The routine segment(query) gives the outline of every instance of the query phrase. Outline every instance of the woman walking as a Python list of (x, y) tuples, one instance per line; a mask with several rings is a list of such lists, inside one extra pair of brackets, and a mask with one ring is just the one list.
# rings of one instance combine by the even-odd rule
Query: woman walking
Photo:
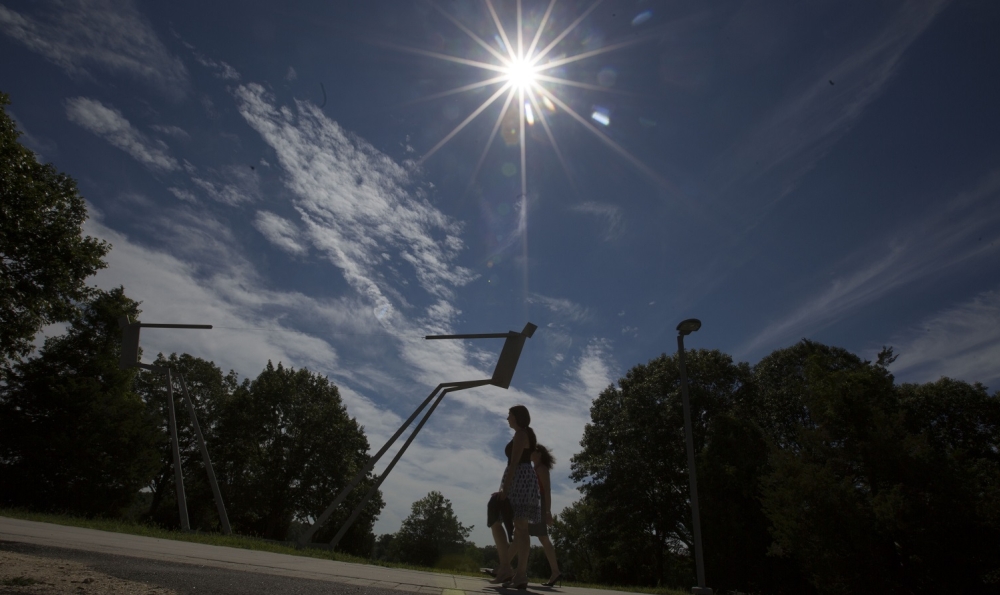
[(513, 511), (514, 525), (513, 552), (519, 557), (516, 573), (510, 563), (510, 553), (507, 547), (507, 537), (499, 520), (493, 524), (492, 529), (501, 563), (493, 583), (503, 583), (512, 582), (515, 588), (527, 589), (527, 569), (529, 546), (529, 524), (542, 523), (539, 483), (530, 461), (537, 443), (534, 432), (530, 427), (530, 416), (526, 407), (518, 405), (510, 408), (507, 420), (509, 425), (515, 432), (514, 436), (504, 449), (509, 461), (501, 483), (500, 497), (508, 500)]
[[(529, 523), (529, 536), (537, 537), (543, 548), (551, 570), (549, 581), (541, 584), (550, 587), (561, 581), (561, 572), (559, 568), (555, 550), (547, 532), (547, 527), (553, 524), (554, 520), (551, 511), (551, 491), (550, 472), (556, 461), (548, 448), (539, 443), (531, 455), (531, 460), (540, 487), (542, 510), (542, 523)], [(508, 552), (507, 562), (508, 566), (516, 553), (512, 550)]]

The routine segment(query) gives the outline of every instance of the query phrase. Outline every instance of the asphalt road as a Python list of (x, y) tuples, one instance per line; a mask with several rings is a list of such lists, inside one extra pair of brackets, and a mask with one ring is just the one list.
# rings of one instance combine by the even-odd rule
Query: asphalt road
[(400, 591), (325, 581), (278, 576), (254, 572), (248, 572), (191, 564), (183, 564), (95, 552), (5, 541), (0, 541), (0, 550), (36, 556), (75, 561), (112, 576), (159, 586), (174, 590), (179, 593), (198, 593), (226, 595), (244, 595), (250, 593), (274, 593), (298, 595), (401, 595)]

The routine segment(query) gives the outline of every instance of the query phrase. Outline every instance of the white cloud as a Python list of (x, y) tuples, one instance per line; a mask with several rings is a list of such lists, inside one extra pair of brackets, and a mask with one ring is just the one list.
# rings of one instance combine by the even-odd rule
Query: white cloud
[(258, 177), (249, 166), (231, 165), (220, 169), (209, 169), (208, 174), (212, 180), (192, 175), (191, 180), (214, 200), (232, 206), (245, 202), (252, 202), (260, 199), (260, 182)]
[(461, 227), (418, 195), (414, 196), (407, 188), (411, 183), (409, 172), (363, 140), (349, 134), (308, 102), (296, 102), (297, 111), (274, 105), (274, 100), (259, 84), (238, 87), (236, 96), (240, 113), (275, 151), (280, 164), (289, 176), (288, 186), (295, 194), (308, 237), (344, 274), (345, 278), (377, 307), (388, 301), (385, 295), (389, 285), (375, 266), (382, 261), (381, 253), (392, 247), (397, 257), (410, 264), (421, 287), (429, 294), (448, 300), (453, 294), (452, 288), (463, 285), (474, 278), (472, 272), (451, 262), (464, 245), (458, 235)]
[[(808, 74), (795, 84), (784, 100), (777, 103), (773, 110), (719, 158), (716, 175), (729, 188), (746, 186), (749, 179), (754, 179), (780, 167), (785, 181), (777, 193), (768, 193), (770, 208), (796, 187), (799, 181), (851, 127), (873, 100), (877, 98), (893, 75), (905, 52), (924, 31), (945, 6), (949, 0), (920, 0), (901, 3), (884, 28), (872, 35), (862, 36), (854, 47), (808, 69)], [(751, 228), (768, 212), (755, 203), (751, 205), (756, 213)]]
[(939, 312), (892, 338), (889, 342), (894, 347), (899, 359), (890, 367), (897, 379), (916, 382), (928, 382), (946, 376), (971, 382), (981, 382), (995, 385), (1000, 378), (1000, 289), (981, 293), (970, 300)]
[(291, 222), (273, 213), (266, 211), (259, 211), (253, 224), (269, 241), (287, 252), (298, 255), (304, 255), (309, 250), (296, 239), (302, 233)]
[(618, 238), (624, 233), (625, 227), (620, 207), (612, 204), (589, 201), (571, 207), (572, 211), (593, 215), (604, 221), (605, 228), (601, 238), (606, 241), (610, 241)]
[(187, 202), (196, 203), (197, 199), (194, 194), (189, 191), (185, 189), (174, 187), (169, 187), (168, 190), (169, 192), (179, 199)]
[(791, 339), (796, 339), (840, 320), (851, 312), (915, 281), (947, 273), (963, 265), (1000, 252), (1000, 237), (996, 231), (1000, 216), (1000, 169), (989, 174), (972, 190), (957, 196), (918, 219), (902, 226), (888, 237), (859, 249), (838, 267), (850, 271), (828, 282), (827, 286), (804, 300), (786, 316), (768, 323), (766, 327), (736, 352), (738, 356)]
[(296, 70), (291, 66), (289, 66), (288, 70), (285, 77), (286, 81), (294, 81), (298, 78)]
[(169, 171), (177, 169), (179, 166), (177, 160), (167, 154), (165, 145), (153, 141), (130, 124), (128, 120), (115, 108), (106, 106), (97, 100), (81, 97), (66, 100), (66, 114), (70, 120), (106, 140), (114, 146), (124, 151), (141, 163), (154, 169)]
[(230, 81), (239, 81), (241, 77), (237, 70), (224, 61), (218, 61), (207, 58), (194, 51), (195, 60), (200, 64), (215, 71), (215, 76), (223, 80)]
[(190, 140), (190, 134), (178, 126), (172, 125), (151, 125), (150, 128), (156, 131), (169, 136), (183, 140)]
[(59, 66), (72, 76), (90, 76), (86, 68), (94, 66), (113, 73), (122, 73), (154, 86), (174, 99), (183, 98), (190, 86), (187, 72), (182, 62), (171, 54), (147, 21), (136, 9), (131, 2), (103, 0), (63, 0), (40, 3), (43, 8), (37, 15), (23, 14), (0, 5), (0, 30)]
[(587, 308), (568, 299), (548, 297), (537, 293), (533, 293), (527, 297), (526, 302), (534, 304), (539, 304), (560, 318), (576, 323), (588, 320), (592, 317), (592, 312)]

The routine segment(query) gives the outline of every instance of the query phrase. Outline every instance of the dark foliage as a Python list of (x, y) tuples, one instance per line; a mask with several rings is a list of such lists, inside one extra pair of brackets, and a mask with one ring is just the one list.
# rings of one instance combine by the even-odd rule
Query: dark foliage
[[(574, 570), (581, 579), (614, 584), (639, 584), (672, 586), (690, 584), (690, 568), (685, 553), (693, 542), (687, 503), (687, 467), (677, 357), (665, 355), (633, 368), (614, 386), (606, 388), (591, 406), (591, 422), (585, 427), (581, 451), (571, 459), (572, 479), (582, 483), (583, 506), (562, 515), (557, 535), (562, 549), (571, 550), (570, 541), (586, 548), (587, 554), (573, 553)], [(738, 402), (749, 368), (733, 364), (730, 357), (717, 351), (698, 350), (687, 353), (695, 446), (698, 451), (704, 449), (709, 422)], [(587, 567), (577, 567), (586, 560)]]
[(84, 280), (106, 264), (102, 259), (111, 247), (105, 242), (82, 235), (82, 224), (87, 217), (85, 201), (78, 193), (75, 181), (49, 164), (39, 165), (34, 154), (17, 141), (19, 133), (3, 107), (10, 103), (8, 96), (0, 92), (0, 373), (9, 363), (19, 361), (31, 352), (33, 338), (44, 325), (74, 317), (75, 304), (88, 298), (94, 292), (84, 284)]
[(156, 443), (161, 434), (149, 410), (133, 389), (134, 370), (119, 370), (118, 363), (120, 344), (119, 316), (137, 316), (137, 305), (119, 288), (108, 292), (98, 291), (74, 313), (67, 334), (47, 339), (38, 356), (13, 367), (7, 384), (0, 387), (0, 498), (5, 505), (89, 515), (118, 516), (133, 502), (139, 490), (150, 482), (158, 462)]
[[(218, 437), (220, 465), (218, 472), (234, 511), (231, 521), (244, 532), (279, 540), (286, 539), (293, 520), (304, 521), (319, 516), (339, 492), (368, 461), (368, 442), (362, 427), (348, 415), (336, 387), (324, 377), (304, 369), (297, 370), (269, 364), (253, 382), (244, 382), (233, 394), (219, 420)], [(370, 554), (373, 543), (371, 529), (384, 504), (380, 493), (375, 493), (340, 544), (342, 550), (363, 555)], [(375, 481), (370, 473), (316, 536), (315, 541), (330, 541), (342, 523)]]
[[(439, 565), (447, 567), (455, 567), (458, 558), (470, 557), (469, 566), (476, 569), (482, 562), (482, 555), (474, 545), (468, 543), (467, 539), (473, 527), (465, 527), (458, 520), (449, 501), (440, 492), (432, 491), (425, 497), (413, 503), (410, 514), (403, 522), (399, 531), (393, 535), (384, 535), (379, 537), (376, 555), (382, 559), (429, 567)], [(474, 555), (466, 556), (470, 547), (475, 551)]]
[[(978, 385), (946, 379), (922, 385), (896, 385), (887, 368), (896, 357), (891, 348), (883, 348), (874, 364), (841, 349), (804, 341), (765, 357), (751, 369), (717, 352), (691, 352), (689, 370), (707, 579), (715, 590), (766, 593), (994, 593), (1000, 588), (1000, 398)], [(566, 566), (582, 580), (610, 583), (680, 586), (694, 584), (688, 487), (675, 358), (665, 356), (634, 368), (595, 399), (580, 451), (573, 459), (573, 478), (581, 483), (583, 498), (560, 514), (552, 533)]]

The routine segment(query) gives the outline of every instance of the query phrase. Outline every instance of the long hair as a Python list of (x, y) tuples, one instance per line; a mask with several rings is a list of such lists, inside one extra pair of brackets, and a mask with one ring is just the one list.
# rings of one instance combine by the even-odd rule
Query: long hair
[(540, 464), (548, 470), (552, 469), (556, 462), (556, 460), (547, 447), (541, 444), (536, 444), (535, 448), (535, 452), (538, 452), (540, 457)]
[(528, 452), (532, 452), (536, 446), (537, 442), (536, 436), (532, 428), (530, 428), (530, 415), (527, 408), (522, 405), (515, 405), (508, 410), (514, 417), (518, 425), (528, 434), (529, 442)]

